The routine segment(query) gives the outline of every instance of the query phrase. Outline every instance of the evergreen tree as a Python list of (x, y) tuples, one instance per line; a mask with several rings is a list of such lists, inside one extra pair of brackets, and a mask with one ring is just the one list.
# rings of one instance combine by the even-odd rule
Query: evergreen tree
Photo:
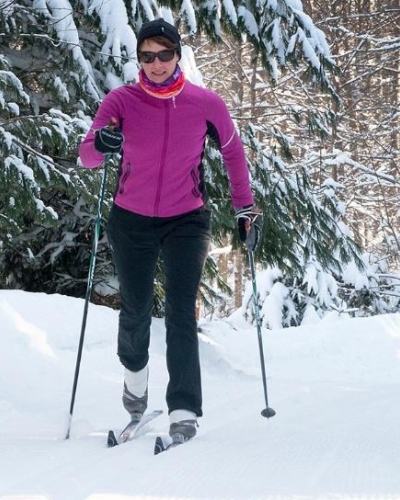
[[(0, 169), (0, 204), (1, 286), (20, 287), (30, 290), (83, 294), (90, 252), (91, 232), (101, 172), (81, 170), (76, 162), (78, 144), (90, 125), (92, 117), (104, 93), (118, 85), (136, 80), (138, 68), (136, 58), (136, 33), (143, 21), (162, 16), (178, 25), (188, 42), (196, 32), (203, 32), (216, 42), (222, 39), (228, 31), (241, 43), (244, 36), (248, 39), (273, 84), (278, 81), (281, 70), (286, 67), (301, 68), (309, 77), (309, 84), (336, 96), (326, 72), (332, 65), (327, 43), (323, 34), (303, 11), (300, 0), (281, 0), (260, 4), (256, 2), (224, 2), (222, 8), (215, 2), (141, 2), (137, 4), (116, 0), (111, 2), (54, 0), (0, 2), (0, 26), (2, 55), (0, 61), (0, 152), (4, 168)], [(265, 152), (258, 142), (256, 130), (251, 124), (242, 134), (252, 154), (250, 160), (256, 191), (257, 202), (266, 213), (264, 242), (260, 256), (265, 263), (275, 262), (286, 271), (298, 270), (314, 260), (325, 269), (339, 269), (341, 261), (357, 257), (357, 252), (350, 237), (339, 232), (333, 197), (325, 195), (333, 186), (326, 186), (316, 195), (307, 169), (300, 164), (296, 175), (290, 172), (275, 152)], [(227, 181), (218, 152), (210, 147), (207, 153), (207, 183), (214, 214), (214, 235), (217, 243), (225, 232), (236, 230), (230, 201), (227, 197)], [(101, 281), (113, 272), (109, 250), (103, 237), (100, 243), (96, 280)], [(112, 168), (104, 214), (106, 218), (116, 180), (116, 168)], [(195, 75), (188, 48), (182, 62)], [(277, 131), (276, 138), (286, 148), (285, 135)], [(213, 275), (217, 269), (210, 260), (208, 268)], [(334, 251), (328, 251), (327, 242), (334, 242)], [(158, 298), (162, 298), (162, 286)]]
[(2, 164), (0, 171), (0, 204), (1, 286), (24, 288), (28, 290), (82, 294), (85, 288), (84, 267), (88, 266), (92, 222), (99, 182), (99, 174), (76, 169), (76, 150), (82, 135), (88, 130), (90, 109), (85, 101), (91, 96), (92, 100), (99, 99), (99, 92), (91, 72), (87, 68), (79, 46), (59, 42), (60, 33), (74, 30), (70, 9), (68, 15), (61, 5), (50, 12), (44, 3), (33, 2), (15, 3), (2, 4), (0, 11), (2, 57), (0, 61), (0, 144)]

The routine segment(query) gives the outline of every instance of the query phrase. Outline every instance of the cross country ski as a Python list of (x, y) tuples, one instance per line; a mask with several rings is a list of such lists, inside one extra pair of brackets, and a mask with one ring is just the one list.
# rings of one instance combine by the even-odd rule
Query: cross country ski
[(164, 412), (161, 410), (155, 410), (150, 413), (146, 414), (145, 413), (139, 422), (132, 421), (122, 430), (118, 436), (117, 436), (113, 430), (109, 430), (108, 435), (107, 441), (107, 445), (109, 448), (114, 447), (131, 440), (135, 438), (140, 434), (140, 430), (144, 428), (144, 426), (162, 414)]

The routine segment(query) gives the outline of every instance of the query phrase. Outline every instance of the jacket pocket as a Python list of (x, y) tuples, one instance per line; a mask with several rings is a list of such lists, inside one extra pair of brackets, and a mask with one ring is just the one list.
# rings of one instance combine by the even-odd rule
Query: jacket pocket
[(192, 194), (196, 197), (201, 197), (202, 194), (200, 188), (200, 181), (197, 168), (193, 168), (190, 173), (193, 183)]
[(129, 176), (131, 171), (131, 167), (130, 163), (127, 163), (123, 172), (121, 175), (119, 182), (118, 194), (123, 194), (125, 190), (125, 185), (126, 181)]

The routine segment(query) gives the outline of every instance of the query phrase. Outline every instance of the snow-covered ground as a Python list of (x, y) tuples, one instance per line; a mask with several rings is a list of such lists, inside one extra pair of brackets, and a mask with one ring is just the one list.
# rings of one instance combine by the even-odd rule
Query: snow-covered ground
[(226, 321), (201, 322), (201, 354), (203, 370), (204, 414), (195, 440), (164, 454), (153, 456), (155, 434), (166, 432), (168, 427), (164, 394), (167, 381), (164, 354), (164, 329), (162, 320), (154, 320), (152, 337), (149, 409), (163, 409), (165, 414), (153, 422), (144, 436), (123, 446), (107, 450), (105, 444), (108, 428), (121, 428), (127, 420), (120, 399), (123, 372), (116, 355), (117, 312), (100, 306), (90, 305), (82, 363), (70, 441), (64, 439), (68, 424), (69, 405), (84, 302), (70, 297), (2, 290), (0, 296), (0, 500), (168, 500), (331, 499), (400, 499), (400, 314), (365, 319), (327, 318), (316, 325), (263, 332), (268, 379), (269, 404), (277, 412), (275, 417), (267, 420), (260, 415), (264, 402), (256, 331), (237, 314)]

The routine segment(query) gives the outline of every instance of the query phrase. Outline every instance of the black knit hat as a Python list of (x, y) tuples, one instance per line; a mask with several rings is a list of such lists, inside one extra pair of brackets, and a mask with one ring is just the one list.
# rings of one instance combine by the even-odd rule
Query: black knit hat
[(144, 23), (140, 29), (137, 36), (137, 54), (139, 57), (139, 49), (141, 45), (146, 39), (159, 36), (163, 36), (175, 44), (176, 50), (180, 59), (181, 53), (180, 36), (178, 30), (172, 25), (164, 20), (165, 19), (160, 18), (149, 22)]

